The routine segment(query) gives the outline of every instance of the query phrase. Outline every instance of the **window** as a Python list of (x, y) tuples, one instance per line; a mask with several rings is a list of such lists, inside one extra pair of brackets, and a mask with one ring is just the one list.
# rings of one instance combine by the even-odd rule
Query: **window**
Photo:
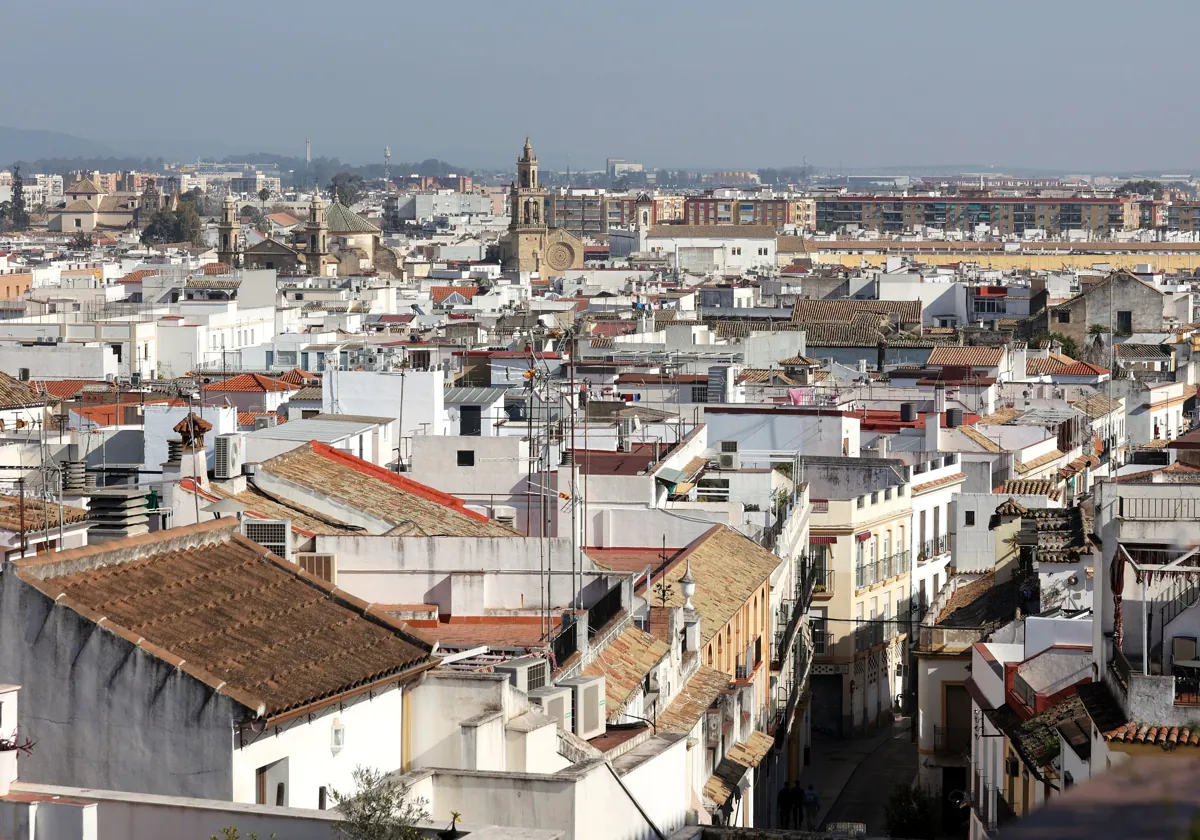
[(457, 466), (464, 467), (471, 467), (475, 465), (475, 454), (474, 450), (457, 450)]
[(1061, 324), (1065, 324), (1070, 323), (1070, 311), (1065, 309), (1061, 310), (1057, 310), (1055, 314), (1057, 322)]
[(77, 228), (81, 228), (81, 221), (83, 221), (79, 218), (75, 218), (74, 221), (74, 226)]
[(1120, 334), (1127, 335), (1133, 333), (1132, 315), (1132, 311), (1117, 311), (1116, 331)]
[(327, 797), (328, 795), (326, 786), (320, 786), (318, 793), (318, 810), (327, 810)]
[(964, 525), (970, 527), (975, 525), (975, 511), (968, 510), (964, 512)]

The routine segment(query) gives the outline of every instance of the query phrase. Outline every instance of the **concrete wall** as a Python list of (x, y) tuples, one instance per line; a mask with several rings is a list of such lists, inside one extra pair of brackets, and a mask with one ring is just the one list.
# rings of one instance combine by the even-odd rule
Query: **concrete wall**
[(715, 406), (705, 410), (705, 422), (708, 427), (708, 441), (714, 445), (717, 441), (737, 440), (742, 451), (742, 463), (743, 467), (755, 465), (754, 450), (762, 451), (828, 455), (842, 455), (843, 442), (848, 440), (849, 451), (844, 454), (859, 456), (860, 423), (857, 417), (843, 416), (840, 412), (832, 411), (819, 414), (815, 412), (766, 410), (759, 412), (726, 412)]
[(63, 606), (55, 606), (49, 598), (17, 578), (10, 565), (0, 576), (0, 672), (7, 682), (21, 684), (20, 729), (39, 743), (32, 755), (21, 760), (20, 774), (26, 781), (227, 800), (232, 792), (232, 722), (246, 710), (212, 689)]
[[(436, 370), (399, 373), (357, 371), (332, 371), (323, 392), (322, 412), (399, 418), (399, 437), (406, 440), (416, 434), (441, 435), (445, 433), (444, 384), (442, 371)], [(406, 441), (401, 444), (403, 457), (407, 462), (410, 444)]]
[(11, 344), (0, 345), (0, 369), (14, 376), (20, 368), (28, 368), (32, 379), (65, 379), (72, 378), (104, 380), (108, 376), (116, 376), (120, 372), (115, 351), (107, 344), (63, 342), (58, 344), (33, 345)]
[[(346, 792), (354, 790), (351, 773), (358, 765), (388, 772), (402, 767), (402, 711), (405, 693), (399, 686), (391, 686), (375, 692), (374, 699), (366, 694), (346, 699), (340, 709), (335, 705), (318, 712), (309, 718), (266, 729), (260, 734), (244, 733), (244, 745), (236, 743), (232, 758), (234, 802), (256, 803), (256, 769), (278, 763), (267, 787), (267, 804), (276, 804), (275, 781), (285, 784), (284, 804), (291, 807), (318, 809), (320, 787)], [(344, 746), (336, 754), (332, 748), (332, 730), (335, 725), (343, 726)]]
[[(143, 411), (145, 452), (143, 461), (146, 469), (157, 470), (167, 458), (167, 440), (179, 438), (178, 434), (173, 431), (173, 427), (186, 417), (190, 411), (186, 406), (147, 405)], [(212, 453), (216, 436), (237, 431), (237, 410), (231, 407), (195, 406), (192, 411), (213, 425), (213, 429), (204, 436), (208, 468), (212, 468)]]

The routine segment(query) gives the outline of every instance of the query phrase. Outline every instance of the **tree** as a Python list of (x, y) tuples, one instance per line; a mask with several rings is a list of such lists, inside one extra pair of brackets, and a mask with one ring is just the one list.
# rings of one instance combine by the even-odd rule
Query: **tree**
[(155, 213), (143, 230), (141, 238), (145, 244), (186, 243), (200, 244), (202, 240), (202, 232), (200, 220), (192, 203), (181, 201), (176, 211), (163, 210)]
[(270, 197), (271, 193), (269, 189), (264, 187), (257, 192), (261, 207), (265, 210), (265, 203)]
[(179, 197), (179, 207), (183, 208), (184, 204), (188, 204), (198, 216), (206, 215), (207, 207), (206, 195), (198, 186), (189, 191), (181, 193)]
[(329, 189), (339, 203), (349, 206), (355, 203), (363, 194), (364, 182), (363, 177), (347, 172), (339, 172), (330, 180)]
[(885, 807), (885, 815), (888, 834), (893, 837), (908, 838), (912, 840), (934, 840), (938, 835), (938, 804), (934, 797), (917, 784), (910, 785), (898, 785), (892, 790)]
[(1079, 359), (1079, 349), (1076, 341), (1072, 338), (1064, 334), (1055, 332), (1042, 332), (1032, 337), (1031, 342), (1035, 345), (1044, 341), (1051, 341), (1059, 344), (1063, 354), (1074, 359)]
[(71, 248), (80, 250), (89, 249), (95, 244), (92, 237), (88, 234), (81, 231), (75, 235), (71, 242)]
[(20, 174), (20, 165), (14, 165), (13, 169), (12, 184), (11, 210), (9, 219), (13, 230), (20, 231), (26, 230), (30, 224), (23, 189), (23, 178)]
[(430, 819), (424, 799), (410, 798), (408, 787), (379, 771), (359, 766), (351, 774), (356, 789), (352, 792), (331, 791), (333, 800), (343, 816), (343, 820), (334, 826), (334, 832), (347, 840), (415, 840), (421, 836), (415, 825)]
[(1121, 185), (1117, 191), (1117, 195), (1151, 195), (1156, 199), (1160, 199), (1163, 197), (1164, 187), (1162, 183), (1158, 181), (1146, 179), (1128, 181)]

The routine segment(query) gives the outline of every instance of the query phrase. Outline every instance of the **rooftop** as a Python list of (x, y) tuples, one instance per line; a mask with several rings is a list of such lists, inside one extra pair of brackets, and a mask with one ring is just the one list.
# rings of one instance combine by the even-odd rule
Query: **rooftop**
[(71, 609), (241, 704), (254, 716), (275, 718), (347, 692), (379, 685), (429, 661), (432, 645), (402, 624), (279, 558), (242, 536), (231, 519), (222, 519), (15, 562), (18, 576), (53, 600), (56, 606)]

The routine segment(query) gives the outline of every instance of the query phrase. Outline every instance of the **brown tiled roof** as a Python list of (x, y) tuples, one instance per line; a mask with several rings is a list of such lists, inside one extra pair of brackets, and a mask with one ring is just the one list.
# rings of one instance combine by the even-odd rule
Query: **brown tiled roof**
[(1146, 359), (1154, 361), (1167, 361), (1173, 354), (1173, 350), (1170, 346), (1164, 345), (1133, 343), (1123, 343), (1115, 345), (1116, 355), (1124, 359)]
[(1001, 516), (1022, 516), (1028, 513), (1027, 508), (1020, 504), (1012, 497), (1010, 497), (996, 508), (995, 513)]
[(82, 178), (63, 191), (66, 194), (88, 194), (95, 195), (101, 192), (92, 180), (88, 178)]
[(455, 286), (435, 286), (430, 288), (431, 298), (434, 303), (440, 303), (455, 294), (459, 294), (464, 298), (469, 301), (479, 294), (480, 290), (478, 286)]
[(294, 368), (277, 377), (279, 381), (298, 386), (304, 386), (315, 382), (319, 384), (322, 378), (318, 375), (299, 368)]
[(309, 401), (322, 402), (323, 398), (322, 385), (318, 385), (302, 387), (298, 390), (294, 391), (289, 397), (289, 402), (302, 401)]
[(1022, 415), (1024, 412), (1014, 407), (1003, 407), (990, 414), (981, 417), (977, 422), (978, 425), (1002, 425)]
[(802, 299), (794, 302), (791, 319), (795, 323), (824, 322), (829, 323), (850, 323), (856, 315), (865, 313), (895, 319), (902, 323), (920, 323), (922, 316), (922, 303), (918, 300), (900, 301), (830, 299), (810, 300)]
[(320, 493), (364, 512), (394, 526), (390, 533), (394, 535), (483, 537), (492, 536), (519, 536), (518, 532), (467, 509), (461, 500), (314, 440), (259, 464), (259, 471)]
[(6, 373), (0, 371), (0, 409), (5, 409), (46, 405), (47, 399), (33, 390), (28, 383), (22, 382)]
[(256, 418), (273, 416), (276, 417), (276, 425), (281, 425), (287, 422), (287, 416), (278, 414), (274, 412), (237, 412), (237, 422), (239, 426), (253, 427)]
[(1106, 416), (1120, 409), (1121, 404), (1118, 399), (1111, 399), (1103, 393), (1097, 393), (1072, 403), (1072, 407), (1082, 412), (1091, 419), (1095, 420)]
[(1027, 462), (1014, 463), (1014, 467), (1015, 471), (1022, 474), (1032, 471), (1062, 458), (1065, 454), (1056, 449), (1052, 450)]
[(256, 393), (283, 392), (296, 390), (296, 386), (280, 380), (254, 373), (245, 373), (207, 385), (207, 390), (214, 392), (247, 392)]
[(928, 366), (994, 367), (999, 366), (1004, 356), (1004, 347), (968, 347), (944, 346), (935, 348), (930, 355), (927, 361)]
[(211, 430), (213, 427), (211, 423), (193, 412), (188, 414), (173, 427), (173, 431), (179, 434), (190, 434), (194, 433), (203, 434)]
[(606, 645), (597, 657), (582, 670), (584, 676), (605, 676), (607, 714), (610, 720), (617, 720), (622, 717), (626, 706), (634, 694), (641, 686), (646, 676), (669, 652), (669, 645), (636, 627), (630, 626)]
[(730, 686), (731, 680), (728, 674), (710, 667), (701, 665), (696, 672), (657, 719), (658, 729), (663, 732), (690, 733), (705, 713)]
[(757, 766), (774, 744), (774, 740), (764, 732), (754, 731), (745, 742), (738, 742), (731, 747), (705, 785), (704, 796), (718, 806), (724, 805), (732, 794), (733, 789), (737, 786), (748, 770)]
[(69, 608), (243, 705), (252, 715), (274, 718), (343, 694), (386, 683), (428, 662), (432, 645), (402, 623), (302, 571), (240, 535), (231, 517), (16, 562), (18, 576), (54, 600), (56, 608)]
[(1060, 498), (1061, 490), (1056, 487), (1053, 480), (1046, 478), (1039, 479), (1017, 479), (1009, 480), (993, 489), (993, 493), (1004, 495), (1042, 495), (1054, 499)]
[(988, 715), (992, 721), (1008, 738), (1026, 766), (1036, 771), (1050, 763), (1060, 752), (1060, 740), (1057, 726), (1083, 717), (1086, 723), (1084, 704), (1076, 694), (1071, 694), (1048, 709), (1024, 721), (1009, 706), (1003, 706)]
[(684, 602), (679, 582), (686, 570), (685, 557), (690, 559), (692, 574), (696, 582), (696, 592), (691, 601), (701, 617), (701, 643), (705, 644), (749, 601), (752, 595), (781, 563), (778, 557), (736, 531), (717, 525), (698, 538), (674, 559), (663, 575), (656, 576), (655, 584), (664, 577), (673, 588), (665, 606), (682, 606)]
[(1072, 364), (1064, 366), (1058, 370), (1053, 372), (1053, 375), (1070, 376), (1092, 376), (1108, 374), (1110, 370), (1085, 361), (1077, 361)]
[[(0, 530), (16, 533), (49, 529), (50, 535), (54, 538), (59, 521), (59, 507), (57, 503), (46, 504), (30, 496), (26, 496), (24, 503), (24, 517), (22, 521), (20, 508), (21, 502), (17, 496), (0, 495)], [(75, 523), (85, 521), (88, 517), (87, 511), (73, 506), (63, 505), (63, 523)]]
[(986, 451), (995, 454), (1001, 453), (1005, 450), (992, 440), (973, 426), (961, 426), (957, 429), (972, 441), (976, 443)]
[(916, 494), (948, 485), (964, 481), (967, 477), (965, 473), (958, 473), (928, 482), (911, 486), (911, 493)]
[(1042, 358), (1028, 358), (1026, 361), (1026, 375), (1052, 375), (1067, 365), (1058, 359), (1052, 357)]
[(1077, 695), (1087, 715), (1105, 740), (1118, 743), (1157, 744), (1167, 750), (1180, 746), (1200, 747), (1200, 725), (1182, 726), (1166, 726), (1130, 720), (1105, 683), (1094, 682), (1078, 686)]
[[(939, 623), (943, 621), (954, 612), (972, 603), (989, 591), (995, 585), (995, 572), (988, 572), (977, 579), (959, 586), (943, 608), (937, 619)], [(938, 596), (935, 592), (933, 597)]]
[(114, 390), (114, 385), (103, 380), (71, 379), (63, 380), (44, 380), (32, 381), (28, 384), (36, 391), (60, 400), (68, 400), (77, 396), (86, 388), (90, 386), (106, 390)]
[(294, 529), (310, 534), (319, 535), (362, 534), (362, 529), (338, 521), (332, 517), (318, 513), (306, 507), (278, 497), (272, 498), (252, 487), (235, 494), (227, 494), (214, 485), (211, 489), (211, 495), (223, 498), (229, 498), (245, 506), (250, 513), (265, 518), (290, 520)]

